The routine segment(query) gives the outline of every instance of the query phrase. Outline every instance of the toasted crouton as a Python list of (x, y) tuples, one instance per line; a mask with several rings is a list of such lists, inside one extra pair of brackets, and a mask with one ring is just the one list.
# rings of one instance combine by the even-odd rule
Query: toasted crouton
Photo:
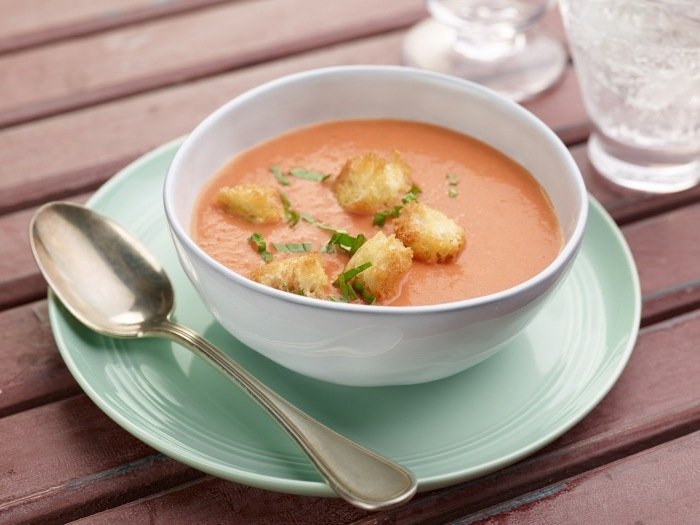
[(394, 220), (394, 231), (397, 238), (412, 249), (416, 259), (429, 263), (448, 263), (455, 259), (465, 246), (465, 230), (453, 220), (440, 211), (419, 202), (410, 202), (403, 209), (398, 218)]
[(278, 193), (276, 189), (251, 183), (244, 183), (235, 186), (223, 187), (216, 193), (216, 200), (228, 213), (254, 224), (273, 224), (281, 221), (284, 215), (284, 209)]
[(412, 184), (409, 166), (395, 152), (390, 162), (373, 153), (369, 153), (351, 159), (346, 162), (339, 174), (333, 182), (332, 190), (342, 208), (352, 213), (371, 214), (399, 203), (401, 198), (410, 191)]
[(410, 269), (412, 264), (412, 251), (401, 243), (394, 235), (387, 236), (382, 232), (377, 232), (374, 236), (365, 242), (350, 259), (346, 265), (345, 272), (370, 261), (372, 266), (355, 276), (355, 280), (361, 283), (367, 291), (379, 301), (389, 298), (397, 294), (401, 280)]
[(296, 294), (325, 299), (329, 296), (330, 285), (329, 280), (324, 268), (322, 256), (317, 252), (266, 263), (251, 273), (250, 278), (255, 281), (274, 288)]

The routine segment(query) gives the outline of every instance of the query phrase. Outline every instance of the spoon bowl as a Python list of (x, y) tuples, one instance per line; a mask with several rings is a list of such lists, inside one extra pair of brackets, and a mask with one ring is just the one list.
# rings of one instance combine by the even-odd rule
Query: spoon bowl
[(174, 293), (169, 279), (160, 264), (144, 249), (135, 251), (133, 239), (114, 223), (104, 220), (95, 220), (94, 213), (82, 207), (63, 203), (46, 205), (36, 213), (31, 232), (32, 246), (35, 258), (51, 287), (69, 311), (91, 329), (110, 336), (129, 337), (141, 337), (149, 327), (160, 324), (168, 319), (174, 303)]
[(334, 491), (348, 502), (363, 509), (374, 510), (397, 505), (411, 498), (416, 490), (416, 480), (410, 471), (344, 437), (315, 420), (282, 398), (251, 375), (220, 350), (188, 328), (169, 321), (175, 300), (173, 288), (163, 268), (140, 243), (111, 220), (90, 209), (70, 203), (57, 202), (44, 205), (35, 213), (30, 226), (30, 243), (37, 263), (53, 292), (76, 318), (88, 327), (104, 335), (129, 338), (163, 337), (179, 343), (207, 361), (248, 393), (295, 440)]

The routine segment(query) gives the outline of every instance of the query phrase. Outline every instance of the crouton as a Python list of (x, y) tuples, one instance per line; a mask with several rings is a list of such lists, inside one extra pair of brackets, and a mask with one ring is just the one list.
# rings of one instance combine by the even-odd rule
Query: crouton
[(338, 202), (342, 208), (349, 212), (361, 214), (371, 214), (400, 203), (400, 199), (409, 192), (413, 184), (410, 175), (410, 168), (401, 158), (398, 153), (394, 153), (392, 159), (388, 161), (373, 153), (369, 153), (351, 159), (347, 161), (332, 184), (332, 190)]
[(382, 232), (377, 232), (374, 236), (365, 242), (350, 259), (345, 267), (346, 271), (371, 261), (371, 266), (357, 275), (354, 279), (363, 285), (365, 289), (379, 301), (391, 298), (398, 293), (401, 280), (410, 269), (412, 264), (412, 251), (393, 235), (387, 236)]
[(323, 265), (323, 258), (319, 252), (311, 253), (270, 262), (261, 266), (250, 274), (250, 279), (260, 283), (284, 291), (306, 296), (324, 299), (328, 298), (330, 289), (330, 282)]
[(272, 224), (280, 222), (284, 216), (284, 209), (277, 190), (271, 187), (248, 183), (244, 183), (235, 186), (223, 187), (216, 192), (216, 202), (229, 213), (248, 222), (256, 224)]
[(410, 202), (402, 210), (398, 218), (394, 220), (394, 233), (404, 244), (412, 249), (415, 259), (429, 263), (448, 263), (455, 259), (465, 246), (465, 230), (453, 220), (440, 211), (419, 202)]

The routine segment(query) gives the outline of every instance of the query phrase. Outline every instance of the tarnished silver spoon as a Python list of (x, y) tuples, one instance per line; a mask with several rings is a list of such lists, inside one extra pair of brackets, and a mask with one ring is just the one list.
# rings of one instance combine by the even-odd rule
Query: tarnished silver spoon
[(350, 503), (363, 509), (374, 510), (399, 504), (411, 498), (416, 490), (416, 480), (410, 471), (344, 437), (315, 420), (282, 398), (252, 376), (225, 354), (190, 329), (171, 322), (169, 318), (174, 305), (174, 291), (163, 269), (142, 245), (111, 220), (87, 208), (69, 203), (57, 202), (44, 205), (34, 215), (30, 228), (30, 239), (33, 253), (38, 265), (54, 293), (74, 316), (89, 328), (105, 335), (124, 338), (163, 337), (179, 343), (207, 361), (241, 387), (280, 424), (301, 447), (333, 490)]

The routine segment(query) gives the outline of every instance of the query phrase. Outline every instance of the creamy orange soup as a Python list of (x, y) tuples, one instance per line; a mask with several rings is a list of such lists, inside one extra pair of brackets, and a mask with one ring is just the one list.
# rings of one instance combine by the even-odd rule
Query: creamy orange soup
[[(279, 186), (295, 210), (355, 235), (362, 232), (369, 238), (380, 229), (372, 224), (373, 217), (349, 214), (338, 205), (330, 188), (330, 182), (348, 159), (370, 152), (389, 158), (396, 150), (411, 168), (412, 178), (421, 191), (419, 200), (447, 215), (465, 229), (466, 246), (456, 260), (447, 264), (427, 264), (415, 260), (395, 297), (383, 304), (400, 305), (424, 305), (455, 301), (501, 291), (530, 278), (547, 266), (562, 248), (562, 237), (556, 216), (544, 191), (527, 170), (501, 153), (473, 138), (440, 127), (415, 122), (391, 120), (353, 120), (329, 122), (293, 131), (258, 145), (238, 155), (216, 173), (200, 194), (193, 217), (192, 232), (197, 243), (214, 258), (240, 274), (246, 275), (265, 262), (247, 240), (253, 232), (260, 233), (268, 243), (311, 243), (315, 251), (328, 242), (330, 233), (303, 220), (292, 228), (283, 221), (272, 225), (255, 225), (230, 215), (216, 203), (215, 195), (219, 188), (249, 182), (271, 186), (278, 184), (269, 167), (276, 164), (284, 173), (297, 166), (330, 174), (331, 179), (323, 183), (289, 177), (289, 186)], [(325, 267), (331, 279), (342, 271), (348, 257), (342, 254), (324, 254)], [(381, 229), (388, 235), (393, 231), (390, 218)], [(288, 256), (270, 250), (274, 257)]]

